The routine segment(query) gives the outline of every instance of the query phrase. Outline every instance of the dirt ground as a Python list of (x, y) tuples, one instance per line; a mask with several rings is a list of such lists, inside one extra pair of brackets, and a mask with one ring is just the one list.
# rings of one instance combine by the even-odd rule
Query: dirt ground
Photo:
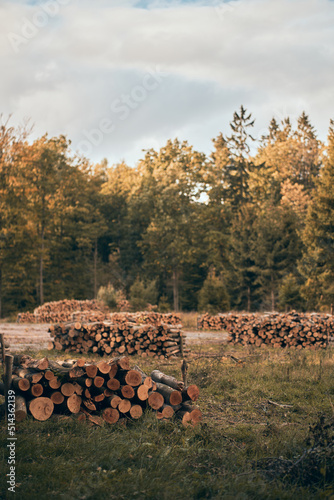
[[(48, 331), (50, 324), (31, 324), (9, 323), (0, 323), (0, 333), (5, 334), (5, 341), (9, 348), (9, 352), (15, 352), (29, 348), (35, 350), (46, 349), (51, 338)], [(190, 330), (183, 330), (186, 345), (199, 344), (202, 342), (208, 342), (217, 343), (226, 342), (227, 338), (227, 334), (218, 331), (210, 332), (206, 332)]]

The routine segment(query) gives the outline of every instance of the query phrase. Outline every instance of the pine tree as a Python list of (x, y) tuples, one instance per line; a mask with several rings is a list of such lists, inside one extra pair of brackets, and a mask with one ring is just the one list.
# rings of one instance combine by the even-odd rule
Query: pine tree
[(225, 140), (232, 160), (225, 166), (224, 174), (225, 194), (225, 200), (229, 202), (234, 208), (238, 208), (249, 199), (249, 173), (255, 167), (249, 158), (250, 148), (249, 141), (255, 141), (248, 130), (254, 126), (254, 121), (251, 114), (241, 105), (239, 113), (235, 112), (230, 126), (232, 130), (232, 134)]
[(327, 307), (334, 303), (334, 192), (333, 188), (334, 184), (334, 121), (331, 119), (328, 137), (328, 144), (324, 161), (324, 166), (320, 172), (320, 174), (309, 210), (303, 237), (305, 249), (304, 256), (300, 263), (300, 268), (306, 280), (303, 293), (308, 300), (308, 306), (318, 307), (322, 308)]

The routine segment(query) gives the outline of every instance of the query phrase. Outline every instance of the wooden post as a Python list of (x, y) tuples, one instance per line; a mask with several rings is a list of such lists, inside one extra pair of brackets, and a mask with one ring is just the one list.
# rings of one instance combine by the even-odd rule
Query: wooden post
[(6, 418), (7, 420), (8, 412), (8, 392), (11, 386), (12, 380), (12, 375), (13, 363), (14, 357), (11, 355), (5, 355), (5, 371), (4, 375), (5, 389), (5, 399), (6, 406), (5, 408)]
[(5, 347), (4, 334), (0, 334), (0, 340), (2, 355), (2, 362), (3, 370), (5, 370)]

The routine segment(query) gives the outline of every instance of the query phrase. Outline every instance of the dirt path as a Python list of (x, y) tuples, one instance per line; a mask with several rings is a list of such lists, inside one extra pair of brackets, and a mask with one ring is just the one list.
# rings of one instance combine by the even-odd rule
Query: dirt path
[(14, 352), (30, 348), (34, 350), (46, 349), (51, 338), (48, 332), (49, 324), (30, 324), (8, 323), (0, 323), (0, 333), (3, 333), (5, 337), (5, 342), (9, 347), (9, 352)]
[(204, 342), (207, 343), (207, 342), (218, 343), (227, 342), (228, 334), (224, 332), (216, 331), (210, 332), (191, 330), (185, 330), (184, 328), (183, 333), (185, 338), (185, 342), (187, 345), (196, 344), (200, 344)]
[[(6, 345), (9, 345), (9, 351), (14, 352), (27, 349), (37, 350), (46, 349), (51, 338), (48, 332), (50, 324), (31, 324), (9, 323), (0, 323), (0, 333), (4, 333)], [(213, 332), (205, 332), (193, 330), (183, 330), (185, 340), (185, 344), (190, 346), (196, 344), (200, 344), (204, 342), (208, 342), (217, 343), (226, 342), (227, 338), (227, 334), (215, 331)]]

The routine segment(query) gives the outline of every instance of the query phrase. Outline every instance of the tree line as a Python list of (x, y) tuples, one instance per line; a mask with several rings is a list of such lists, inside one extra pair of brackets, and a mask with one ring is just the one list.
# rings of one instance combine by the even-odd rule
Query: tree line
[(288, 118), (279, 123), (273, 117), (266, 133), (258, 142), (252, 136), (254, 118), (242, 105), (230, 122), (230, 134), (219, 134), (213, 141), (212, 153), (208, 156), (177, 139), (169, 140), (160, 150), (148, 149), (135, 167), (120, 163), (109, 167), (107, 159), (95, 164), (72, 153), (70, 142), (65, 136), (51, 137), (45, 136), (30, 142), (28, 127), (14, 127), (2, 117), (0, 125), (0, 318), (19, 310), (29, 310), (46, 301), (68, 298), (95, 298), (100, 290), (111, 290), (123, 298), (128, 297), (135, 308), (149, 303), (157, 304), (160, 310), (205, 310), (213, 312), (228, 310), (329, 310), (334, 301), (334, 126), (331, 119), (326, 143), (321, 142), (307, 115), (303, 111), (294, 128)]

